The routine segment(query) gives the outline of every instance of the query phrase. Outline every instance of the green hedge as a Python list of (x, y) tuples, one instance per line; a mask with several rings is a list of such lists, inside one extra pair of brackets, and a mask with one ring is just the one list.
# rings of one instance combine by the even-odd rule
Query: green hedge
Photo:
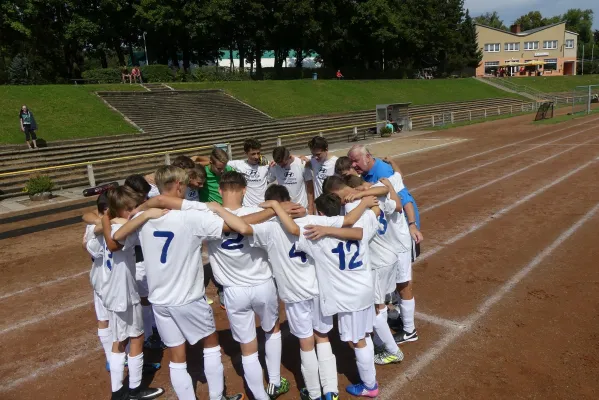
[(108, 68), (104, 69), (95, 69), (84, 71), (82, 74), (83, 79), (86, 79), (92, 81), (92, 83), (117, 83), (121, 82), (121, 70), (118, 68)]
[(158, 64), (145, 66), (140, 67), (143, 82), (173, 82), (175, 77), (174, 71), (170, 67), (166, 65), (161, 65)]

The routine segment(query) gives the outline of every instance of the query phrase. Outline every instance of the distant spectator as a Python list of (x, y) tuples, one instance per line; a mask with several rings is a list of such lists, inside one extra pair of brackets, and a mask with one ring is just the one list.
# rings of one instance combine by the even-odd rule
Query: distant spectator
[(132, 70), (131, 76), (131, 80), (135, 83), (136, 83), (139, 81), (140, 84), (143, 83), (142, 81), (140, 68), (137, 66), (135, 66)]
[(336, 73), (336, 78), (339, 80), (343, 79), (344, 77), (339, 69)]
[(127, 66), (123, 66), (122, 69), (122, 82), (123, 84), (126, 83), (126, 80), (129, 80), (130, 85), (131, 83), (131, 74), (130, 74)]
[(38, 149), (36, 141), (37, 139), (35, 132), (37, 130), (37, 126), (33, 114), (26, 105), (23, 105), (20, 111), (19, 117), (20, 121), (20, 125), (21, 131), (25, 133), (26, 142), (29, 149)]

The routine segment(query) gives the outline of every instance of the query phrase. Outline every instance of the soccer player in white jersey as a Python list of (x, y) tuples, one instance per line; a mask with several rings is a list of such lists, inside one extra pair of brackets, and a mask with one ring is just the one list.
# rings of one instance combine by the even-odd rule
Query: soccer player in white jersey
[(261, 165), (261, 150), (262, 144), (257, 139), (249, 138), (244, 141), (244, 151), (247, 157), (247, 160), (231, 160), (226, 164), (236, 171), (244, 175), (247, 183), (246, 193), (243, 199), (243, 207), (256, 207), (264, 201), (264, 194), (269, 183), (274, 182), (274, 177), (270, 174), (268, 165)]
[[(347, 386), (347, 392), (355, 396), (376, 397), (379, 393), (374, 362), (374, 347), (369, 334), (372, 333), (375, 315), (374, 306), (374, 290), (370, 265), (369, 243), (378, 229), (378, 222), (374, 212), (370, 209), (365, 212), (351, 230), (355, 231), (355, 236), (351, 240), (322, 236), (323, 232), (307, 235), (316, 240), (309, 240), (306, 236), (306, 232), (313, 231), (315, 227), (309, 225), (300, 228), (287, 214), (278, 209), (277, 213), (286, 230), (300, 237), (295, 244), (296, 251), (303, 251), (314, 259), (320, 291), (320, 304), (323, 315), (330, 316), (337, 314), (340, 337), (354, 349), (359, 374), (361, 379), (360, 383)], [(336, 195), (332, 193), (320, 196), (315, 201), (319, 214), (329, 217), (338, 217), (341, 210), (341, 199)], [(311, 223), (321, 224), (321, 217), (307, 217)], [(341, 226), (344, 218), (340, 217), (335, 226)]]
[(310, 214), (315, 214), (314, 199), (318, 197), (323, 193), (322, 186), (325, 179), (330, 176), (334, 175), (335, 171), (335, 165), (337, 157), (330, 154), (328, 150), (328, 143), (326, 139), (317, 135), (309, 141), (308, 145), (311, 152), (311, 157), (309, 161), (309, 167), (312, 172), (312, 179), (313, 183), (312, 190), (308, 192), (309, 209), (308, 209)]
[(306, 162), (290, 154), (289, 150), (282, 146), (278, 146), (273, 151), (273, 163), (271, 163), (270, 173), (279, 185), (286, 187), (290, 195), (291, 201), (299, 204), (308, 209), (308, 192), (313, 191), (312, 174), (311, 170), (306, 167)]
[[(201, 266), (201, 242), (208, 238), (220, 237), (224, 230), (249, 228), (247, 224), (213, 202), (212, 208), (219, 216), (207, 211), (172, 211), (153, 220), (156, 215), (149, 215), (153, 209), (139, 214), (115, 233), (113, 238), (121, 240), (138, 237), (144, 251), (149, 293), (149, 300), (153, 305), (157, 326), (164, 343), (169, 347), (171, 358), (170, 368), (171, 382), (179, 399), (192, 400), (196, 398), (191, 378), (187, 370), (186, 345), (202, 341), (204, 348), (204, 370), (211, 400), (232, 399), (239, 400), (245, 398), (241, 393), (230, 397), (224, 396), (224, 379), (220, 348), (216, 331), (212, 310), (206, 301), (203, 280), (203, 270)], [(166, 196), (181, 198), (185, 196), (188, 177), (184, 170), (171, 166), (160, 167), (156, 174), (156, 182), (161, 192)]]
[[(405, 237), (408, 243), (411, 243), (408, 227), (403, 217), (401, 203), (396, 192), (391, 191), (390, 195), (383, 195), (378, 198), (380, 211), (378, 215), (379, 227), (373, 240), (370, 244), (371, 258), (371, 263), (373, 270), (373, 282), (375, 289), (375, 303), (377, 315), (375, 322), (375, 363), (382, 365), (401, 362), (405, 356), (397, 345), (387, 321), (387, 307), (385, 303), (386, 295), (395, 291), (396, 279), (399, 269), (399, 254), (403, 252), (409, 252), (410, 246), (405, 246), (399, 238)], [(358, 201), (348, 201), (360, 193), (354, 187), (360, 187), (364, 182), (360, 176), (348, 175), (343, 178), (336, 176), (328, 178), (324, 184), (324, 191), (337, 194), (345, 204), (345, 212), (350, 211), (357, 206)], [(376, 184), (385, 187), (380, 182)]]
[[(109, 312), (104, 305), (101, 296), (105, 282), (102, 278), (103, 259), (105, 244), (103, 236), (100, 231), (96, 231), (96, 224), (88, 224), (84, 235), (83, 244), (84, 249), (89, 253), (92, 259), (92, 266), (90, 272), (90, 282), (93, 288), (94, 304), (98, 326), (98, 336), (104, 350), (106, 358), (106, 370), (110, 371), (109, 365), (112, 349), (113, 340), (112, 333), (109, 323), (110, 318)], [(108, 210), (108, 202), (106, 194), (103, 193), (97, 197), (97, 215), (101, 217)]]
[[(415, 313), (415, 303), (412, 286), (412, 263), (411, 252), (413, 243), (419, 243), (423, 240), (423, 236), (414, 223), (409, 223), (405, 217), (397, 220), (398, 225), (394, 225), (394, 230), (390, 233), (395, 235), (398, 245), (398, 269), (396, 281), (396, 288), (400, 298), (399, 302), (400, 316), (403, 328), (402, 330), (394, 335), (396, 343), (400, 344), (418, 340), (418, 335), (416, 330), (414, 317)], [(405, 187), (401, 176), (396, 165), (391, 164), (396, 172), (392, 176), (387, 179), (381, 179), (381, 182), (374, 185), (366, 182), (356, 188), (360, 191), (352, 195), (351, 199), (358, 199), (363, 196), (378, 196), (393, 192), (398, 193)], [(403, 210), (407, 215), (407, 209)], [(406, 224), (409, 230), (406, 232)]]
[[(107, 192), (109, 207), (109, 212), (103, 216), (102, 223), (105, 242), (105, 247), (103, 256), (102, 279), (106, 282), (102, 290), (101, 297), (110, 317), (109, 323), (113, 337), (113, 344), (110, 362), (110, 369), (112, 393), (112, 400), (131, 399), (152, 399), (158, 397), (165, 392), (162, 388), (154, 388), (142, 389), (141, 384), (143, 368), (143, 351), (144, 335), (142, 312), (142, 307), (135, 277), (136, 270), (134, 247), (138, 241), (133, 237), (128, 239), (123, 243), (118, 243), (112, 240), (112, 234), (129, 218), (131, 211), (144, 200), (142, 196), (126, 186), (122, 186)], [(128, 366), (129, 374), (129, 387), (123, 386), (123, 379), (126, 355), (124, 349), (129, 344)], [(111, 222), (110, 217), (114, 218)]]
[[(338, 399), (338, 389), (336, 363), (327, 334), (332, 328), (332, 316), (324, 316), (320, 310), (319, 293), (313, 259), (304, 253), (295, 251), (295, 244), (297, 237), (284, 230), (279, 220), (274, 220), (251, 226), (253, 231), (249, 241), (251, 246), (266, 249), (273, 267), (273, 272), (281, 300), (285, 303), (286, 313), (291, 333), (298, 338), (300, 343), (301, 369), (306, 385), (300, 394), (302, 400), (321, 399), (321, 384), (325, 394), (325, 399)], [(264, 205), (272, 208), (281, 207), (280, 203), (290, 201), (290, 195), (286, 187), (279, 185), (271, 185), (266, 192)], [(356, 222), (373, 200), (367, 199), (357, 208), (354, 220), (347, 216), (343, 218), (332, 218), (322, 222), (332, 222), (350, 226)], [(301, 226), (311, 223), (310, 217), (296, 219), (295, 222)], [(315, 349), (315, 343), (318, 350), (318, 357)]]
[[(267, 255), (263, 249), (251, 247), (248, 238), (242, 233), (224, 234), (220, 239), (212, 239), (208, 241), (209, 257), (215, 279), (223, 286), (226, 309), (234, 339), (240, 343), (244, 373), (247, 384), (256, 400), (274, 399), (289, 390), (289, 382), (280, 375), (280, 368), (282, 347), (278, 308), (278, 297)], [(246, 182), (243, 175), (235, 171), (223, 173), (220, 183), (220, 190), (223, 200), (223, 206), (237, 216), (243, 216), (261, 211), (262, 208), (241, 206), (246, 190)], [(269, 377), (268, 389), (264, 390), (262, 370), (258, 358), (258, 345), (255, 328), (255, 317), (257, 313), (266, 338), (265, 346), (266, 360)]]

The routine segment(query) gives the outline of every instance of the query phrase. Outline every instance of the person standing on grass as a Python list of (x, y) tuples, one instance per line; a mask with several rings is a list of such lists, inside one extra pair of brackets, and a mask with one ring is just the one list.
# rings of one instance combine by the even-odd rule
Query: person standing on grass
[(33, 114), (26, 105), (23, 105), (20, 111), (19, 117), (20, 121), (20, 125), (21, 131), (25, 133), (26, 142), (29, 149), (38, 149), (36, 141), (37, 141), (37, 137), (35, 133), (37, 126)]

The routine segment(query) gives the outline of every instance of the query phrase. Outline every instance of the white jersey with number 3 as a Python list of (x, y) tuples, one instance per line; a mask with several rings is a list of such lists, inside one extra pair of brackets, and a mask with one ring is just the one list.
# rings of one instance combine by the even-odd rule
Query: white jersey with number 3
[[(225, 233), (218, 239), (208, 241), (209, 258), (213, 273), (217, 282), (226, 287), (248, 287), (260, 285), (272, 279), (272, 275), (266, 252), (262, 248), (251, 247), (248, 238), (238, 233), (233, 232), (231, 233)], [(257, 207), (243, 207), (236, 210), (228, 210), (232, 213), (240, 217), (246, 215), (262, 211), (262, 209)]]
[[(396, 254), (408, 252), (412, 250), (412, 240), (407, 222), (405, 216), (401, 213), (398, 212), (391, 215), (388, 220), (387, 231), (385, 234), (390, 243), (395, 243)], [(401, 175), (397, 172), (388, 178), (395, 192), (398, 193), (405, 188)], [(378, 183), (372, 186), (379, 186), (383, 183)], [(389, 198), (390, 194), (386, 196)]]
[[(330, 237), (325, 237), (312, 242), (304, 237), (305, 226), (301, 226), (299, 238), (296, 244), (296, 250), (305, 252), (314, 259), (319, 285), (321, 310), (326, 317), (341, 312), (352, 312), (362, 310), (374, 305), (374, 291), (368, 257), (368, 243), (375, 234), (378, 227), (375, 215), (371, 210), (367, 210), (355, 226), (363, 228), (363, 237), (360, 241), (355, 240), (345, 241)], [(331, 226), (326, 217), (316, 216), (307, 216), (306, 224)], [(334, 226), (339, 227), (343, 225), (343, 217), (337, 217), (338, 219)]]
[(222, 233), (223, 220), (212, 212), (192, 210), (188, 211), (180, 211), (172, 210), (162, 217), (147, 221), (138, 232), (143, 252), (149, 293), (148, 299), (152, 304), (166, 306), (181, 306), (198, 300), (204, 296), (205, 290), (204, 286), (201, 250), (202, 240), (220, 237)]

